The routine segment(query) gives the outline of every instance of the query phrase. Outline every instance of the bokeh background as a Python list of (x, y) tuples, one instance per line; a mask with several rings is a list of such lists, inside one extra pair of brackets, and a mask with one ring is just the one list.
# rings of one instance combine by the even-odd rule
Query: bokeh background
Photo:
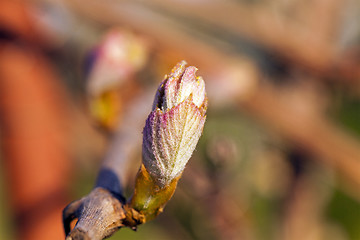
[(146, 115), (133, 120), (142, 124), (128, 124), (130, 113), (138, 109), (150, 112), (152, 102), (143, 100), (144, 96), (153, 95), (158, 84), (176, 63), (183, 60), (199, 68), (198, 74), (205, 79), (209, 102), (208, 115), (203, 135), (185, 171), (174, 196), (160, 216), (136, 230), (122, 229), (110, 239), (172, 239), (321, 240), (360, 240), (360, 2), (356, 0), (175, 0), (130, 1), (59, 0), (0, 0), (0, 141), (1, 145), (0, 170), (0, 239), (64, 239), (60, 212), (69, 202), (84, 196), (93, 188), (98, 170), (114, 142), (119, 129), (131, 129), (140, 136), (128, 143), (135, 152), (129, 155), (127, 174), (123, 175), (127, 198), (131, 195), (134, 178), (141, 159), (141, 132)]

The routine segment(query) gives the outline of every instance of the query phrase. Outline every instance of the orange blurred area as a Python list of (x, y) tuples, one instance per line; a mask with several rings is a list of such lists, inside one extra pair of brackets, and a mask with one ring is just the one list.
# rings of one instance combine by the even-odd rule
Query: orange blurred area
[[(256, 0), (219, 1), (213, 0), (189, 1), (114, 1), (76, 0), (44, 1), (0, 0), (0, 167), (0, 239), (65, 239), (62, 221), (62, 210), (68, 203), (90, 193), (100, 167), (126, 156), (127, 168), (115, 170), (122, 175), (126, 198), (130, 197), (141, 158), (141, 132), (147, 116), (140, 113), (150, 111), (152, 104), (149, 97), (154, 95), (156, 87), (176, 63), (183, 60), (199, 69), (197, 74), (205, 79), (209, 107), (204, 132), (172, 198), (160, 216), (133, 232), (123, 228), (110, 239), (230, 239), (259, 240), (266, 239), (353, 240), (360, 239), (359, 225), (360, 221), (360, 96), (360, 4), (355, 0), (274, 1)], [(125, 131), (134, 132), (137, 139), (118, 140), (118, 134)]]
[[(68, 135), (66, 127), (68, 118), (65, 95), (51, 67), (42, 56), (9, 44), (0, 44), (0, 59), (1, 119), (1, 125), (2, 147), (5, 182), (7, 183), (8, 195), (16, 215), (16, 220), (23, 231), (19, 231), (20, 239), (37, 239), (39, 232), (52, 239), (61, 239), (61, 211), (66, 201), (66, 190), (70, 171), (69, 160), (69, 147), (67, 143)], [(42, 220), (47, 225), (49, 221), (57, 223), (44, 231), (44, 227), (39, 224)]]

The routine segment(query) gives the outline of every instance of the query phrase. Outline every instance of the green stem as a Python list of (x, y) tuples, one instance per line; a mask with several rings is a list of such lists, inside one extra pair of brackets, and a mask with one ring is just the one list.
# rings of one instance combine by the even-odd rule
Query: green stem
[(137, 211), (145, 217), (145, 222), (155, 218), (158, 214), (162, 212), (166, 204), (171, 198), (176, 188), (179, 178), (174, 179), (170, 184), (162, 188), (159, 187), (151, 177), (142, 163), (136, 179), (134, 195), (133, 196), (130, 203), (130, 207)]

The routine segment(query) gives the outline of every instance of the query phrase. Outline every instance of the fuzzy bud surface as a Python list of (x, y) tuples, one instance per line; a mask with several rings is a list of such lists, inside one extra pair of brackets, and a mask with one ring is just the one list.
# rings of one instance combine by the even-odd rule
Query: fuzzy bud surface
[(204, 80), (196, 75), (197, 68), (192, 66), (186, 67), (186, 62), (182, 61), (175, 66), (169, 75), (167, 75), (159, 87), (155, 96), (152, 111), (148, 117), (143, 132), (143, 145), (142, 152), (144, 165), (149, 174), (156, 183), (161, 187), (169, 185), (172, 180), (180, 176), (192, 154), (202, 133), (206, 117), (207, 100)]

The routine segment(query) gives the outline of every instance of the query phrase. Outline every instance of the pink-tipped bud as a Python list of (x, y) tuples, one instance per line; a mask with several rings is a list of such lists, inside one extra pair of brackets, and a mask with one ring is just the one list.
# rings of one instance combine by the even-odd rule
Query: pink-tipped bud
[(171, 72), (160, 85), (155, 97), (152, 111), (148, 117), (143, 132), (143, 163), (146, 169), (155, 182), (161, 187), (163, 187), (170, 184), (172, 180), (180, 176), (192, 154), (202, 133), (206, 117), (205, 114), (207, 106), (207, 101), (205, 89), (205, 83), (201, 77), (196, 77), (196, 68), (192, 66), (186, 67), (186, 62), (182, 61), (175, 66)]

